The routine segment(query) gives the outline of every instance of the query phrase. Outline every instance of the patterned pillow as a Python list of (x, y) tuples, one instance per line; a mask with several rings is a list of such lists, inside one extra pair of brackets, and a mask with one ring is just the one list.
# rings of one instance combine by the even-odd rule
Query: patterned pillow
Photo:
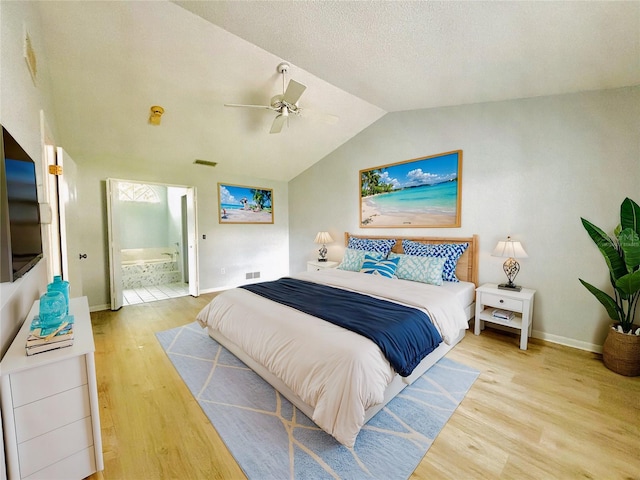
[(368, 239), (349, 237), (347, 248), (362, 250), (369, 252), (375, 252), (383, 254), (383, 257), (386, 257), (396, 243), (396, 239)]
[(400, 258), (378, 260), (374, 257), (366, 253), (362, 267), (360, 271), (367, 274), (379, 275), (388, 278), (395, 278), (395, 272), (399, 262)]
[(399, 263), (396, 272), (397, 278), (402, 279), (425, 283), (438, 286), (443, 285), (443, 267), (447, 258), (416, 256), (391, 253), (389, 255), (389, 259), (399, 258)]
[(365, 254), (369, 254), (377, 260), (381, 260), (385, 255), (373, 252), (367, 252), (363, 250), (359, 250), (350, 248), (346, 248), (344, 256), (341, 264), (336, 268), (349, 271), (359, 272), (361, 269), (365, 258)]
[(457, 262), (460, 257), (468, 247), (468, 243), (454, 244), (424, 244), (407, 240), (403, 240), (403, 245), (404, 253), (408, 255), (412, 255), (434, 257), (446, 258), (443, 270), (443, 281), (460, 282), (455, 273)]

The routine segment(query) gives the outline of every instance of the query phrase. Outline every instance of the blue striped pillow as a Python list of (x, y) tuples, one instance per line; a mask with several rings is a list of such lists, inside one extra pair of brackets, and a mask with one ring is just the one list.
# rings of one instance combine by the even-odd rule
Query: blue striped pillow
[(395, 278), (395, 272), (399, 262), (399, 258), (383, 260), (378, 260), (370, 255), (366, 255), (360, 272), (368, 274), (379, 275), (389, 278)]

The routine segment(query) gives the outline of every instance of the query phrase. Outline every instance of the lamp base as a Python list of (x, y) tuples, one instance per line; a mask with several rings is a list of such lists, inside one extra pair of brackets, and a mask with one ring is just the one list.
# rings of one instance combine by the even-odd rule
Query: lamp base
[(498, 285), (498, 289), (500, 289), (512, 291), (521, 291), (522, 287), (514, 284), (504, 283), (506, 284), (500, 284)]
[(318, 258), (318, 260), (316, 261), (321, 262), (327, 262), (327, 259), (325, 258)]

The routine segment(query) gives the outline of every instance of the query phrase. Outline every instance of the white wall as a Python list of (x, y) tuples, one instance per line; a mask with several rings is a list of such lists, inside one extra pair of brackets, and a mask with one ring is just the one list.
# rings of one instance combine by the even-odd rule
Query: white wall
[(169, 246), (169, 221), (168, 188), (161, 185), (148, 185), (159, 197), (159, 203), (122, 201), (119, 208), (120, 226), (120, 245), (122, 249), (165, 247)]
[[(46, 58), (43, 54), (43, 40), (40, 35), (40, 21), (37, 10), (31, 2), (0, 2), (0, 123), (11, 132), (13, 136), (36, 163), (36, 170), (39, 177), (41, 172), (42, 154), (40, 111), (51, 112), (49, 81)], [(45, 260), (41, 260), (38, 265), (17, 282), (0, 284), (0, 356), (4, 354), (23, 322), (32, 304), (46, 289), (47, 273)], [(25, 28), (29, 33), (37, 58), (38, 71), (36, 84), (32, 81), (23, 54), (23, 41)], [(55, 125), (53, 115), (47, 115), (50, 129), (55, 133)], [(44, 200), (40, 177), (38, 192), (40, 201)]]
[[(40, 110), (51, 112), (49, 84), (46, 59), (42, 54), (43, 41), (40, 35), (40, 20), (36, 10), (31, 2), (2, 2), (0, 4), (0, 123), (10, 131), (13, 136), (36, 163), (38, 174), (42, 166), (42, 150), (40, 120)], [(4, 355), (26, 317), (33, 303), (46, 290), (47, 278), (46, 259), (43, 259), (30, 271), (17, 282), (0, 283), (0, 358)], [(23, 56), (23, 41), (25, 28), (29, 33), (38, 61), (37, 85), (33, 83)], [(6, 478), (6, 471), (1, 421), (0, 424), (0, 479)], [(51, 117), (49, 126), (55, 133), (55, 124)], [(39, 200), (43, 199), (42, 187), (38, 187)]]
[[(578, 276), (606, 289), (608, 281), (606, 266), (580, 223), (580, 215), (611, 232), (619, 220), (619, 206), (626, 195), (640, 203), (640, 87), (395, 113), (386, 116), (293, 180), (289, 184), (291, 271), (302, 270), (306, 261), (315, 257), (317, 246), (311, 242), (318, 230), (328, 230), (337, 242), (328, 246), (330, 259), (339, 260), (343, 254), (343, 231), (378, 234), (467, 236), (475, 233), (480, 235), (480, 283), (505, 281), (501, 259), (489, 256), (497, 242), (508, 235), (522, 242), (530, 257), (520, 261), (521, 269), (516, 282), (537, 290), (533, 324), (534, 336), (597, 351), (604, 340), (607, 322), (605, 311), (578, 281)], [(359, 170), (458, 149), (463, 149), (462, 210), (462, 227), (458, 229), (359, 229)]]

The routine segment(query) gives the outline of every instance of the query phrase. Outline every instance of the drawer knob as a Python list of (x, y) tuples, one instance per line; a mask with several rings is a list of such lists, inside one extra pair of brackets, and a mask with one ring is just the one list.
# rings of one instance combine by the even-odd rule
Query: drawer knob
[(502, 299), (500, 299), (500, 303), (504, 303), (504, 300)]

